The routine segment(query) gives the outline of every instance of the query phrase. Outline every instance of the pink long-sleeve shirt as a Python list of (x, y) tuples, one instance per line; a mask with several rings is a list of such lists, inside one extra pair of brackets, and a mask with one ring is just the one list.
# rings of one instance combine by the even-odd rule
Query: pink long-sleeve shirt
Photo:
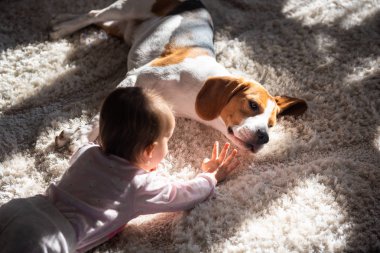
[(47, 191), (47, 196), (68, 220), (76, 231), (77, 241), (76, 252), (84, 252), (106, 241), (122, 228), (129, 221), (138, 215), (185, 210), (189, 209), (208, 198), (213, 192), (217, 181), (207, 173), (202, 173), (192, 180), (185, 182), (170, 182), (167, 178), (159, 177), (153, 172), (146, 172), (126, 160), (116, 156), (104, 154), (98, 145), (89, 144), (84, 146), (75, 153), (71, 161), (71, 166), (64, 174), (59, 183), (50, 185)]

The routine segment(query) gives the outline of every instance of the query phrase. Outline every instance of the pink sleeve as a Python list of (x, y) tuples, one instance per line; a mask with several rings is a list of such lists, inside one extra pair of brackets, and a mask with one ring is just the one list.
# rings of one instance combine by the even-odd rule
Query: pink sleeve
[(207, 173), (201, 173), (195, 178), (186, 182), (169, 182), (168, 179), (146, 174), (146, 177), (136, 190), (134, 207), (136, 215), (157, 213), (160, 212), (168, 212), (186, 210), (193, 208), (197, 204), (203, 201), (213, 194), (216, 183), (216, 179)]

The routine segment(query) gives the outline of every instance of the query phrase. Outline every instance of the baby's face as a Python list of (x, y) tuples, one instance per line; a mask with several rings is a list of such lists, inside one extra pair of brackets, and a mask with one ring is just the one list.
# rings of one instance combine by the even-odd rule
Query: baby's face
[(140, 167), (147, 171), (150, 171), (155, 170), (158, 165), (164, 158), (167, 155), (168, 151), (168, 142), (172, 135), (174, 131), (175, 125), (175, 119), (173, 114), (170, 114), (169, 125), (169, 129), (166, 129), (164, 133), (162, 133), (160, 137), (152, 144), (154, 148), (149, 152), (147, 152), (149, 156), (144, 159), (148, 161), (140, 165)]

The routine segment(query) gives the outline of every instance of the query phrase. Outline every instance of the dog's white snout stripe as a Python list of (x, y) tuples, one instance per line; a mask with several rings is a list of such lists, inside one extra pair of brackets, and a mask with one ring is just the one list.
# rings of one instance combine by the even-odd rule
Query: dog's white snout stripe
[(233, 130), (237, 137), (242, 140), (246, 142), (249, 142), (253, 140), (257, 134), (258, 131), (262, 131), (260, 132), (263, 133), (267, 134), (268, 130), (268, 122), (274, 108), (275, 108), (275, 104), (272, 100), (268, 100), (267, 105), (263, 113), (260, 114), (246, 119), (240, 125), (232, 127)]

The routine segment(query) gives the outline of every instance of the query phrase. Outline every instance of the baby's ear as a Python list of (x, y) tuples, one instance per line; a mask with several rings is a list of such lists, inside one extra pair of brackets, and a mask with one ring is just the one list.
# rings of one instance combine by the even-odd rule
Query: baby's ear
[(153, 152), (156, 146), (157, 146), (157, 142), (155, 142), (149, 145), (144, 149), (143, 155), (144, 160), (149, 160), (147, 159), (152, 158)]

